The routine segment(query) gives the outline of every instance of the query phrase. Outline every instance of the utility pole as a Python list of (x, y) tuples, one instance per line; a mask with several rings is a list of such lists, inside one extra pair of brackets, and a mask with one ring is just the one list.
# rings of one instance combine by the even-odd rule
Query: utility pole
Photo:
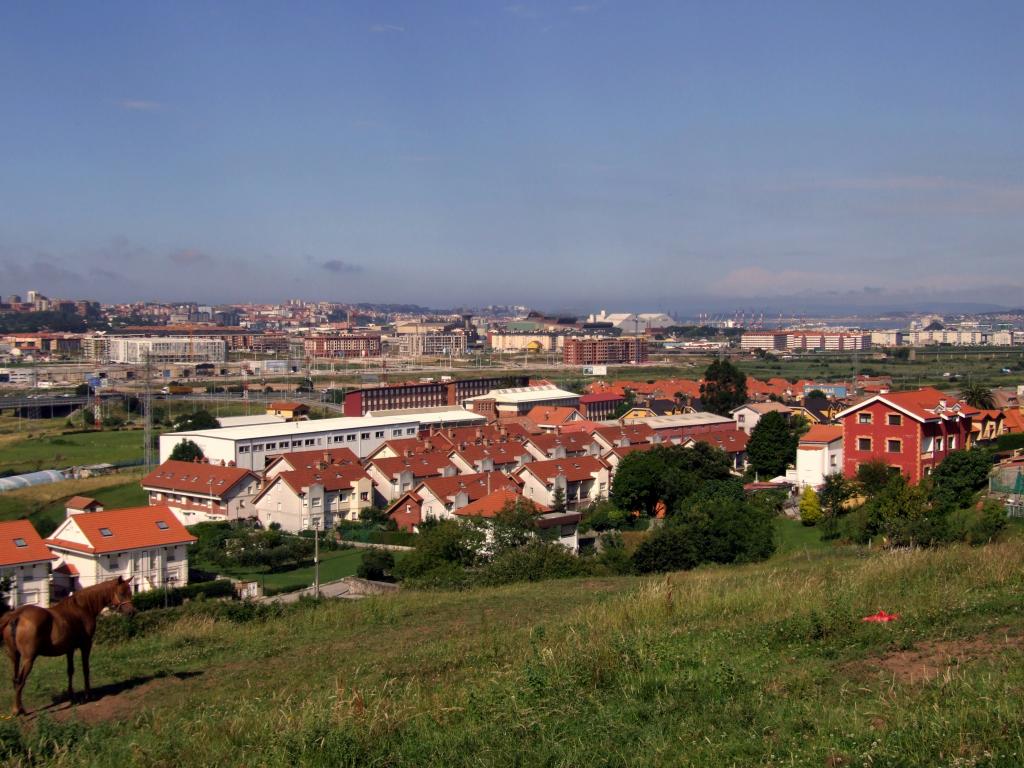
[(153, 464), (152, 447), (152, 409), (151, 386), (151, 358), (148, 351), (145, 356), (145, 365), (143, 399), (144, 437), (144, 461), (145, 471), (149, 471)]
[(320, 596), (320, 571), (319, 548), (319, 538), (320, 518), (314, 516), (313, 520), (314, 524), (314, 588), (314, 595), (317, 600)]

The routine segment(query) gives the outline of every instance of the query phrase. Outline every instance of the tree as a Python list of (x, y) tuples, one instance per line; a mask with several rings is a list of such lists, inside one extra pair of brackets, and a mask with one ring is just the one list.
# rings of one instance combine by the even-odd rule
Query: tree
[(383, 549), (373, 548), (363, 552), (360, 564), (357, 570), (357, 576), (361, 578), (378, 581), (384, 580), (389, 575), (395, 564), (394, 557), (391, 552)]
[(890, 545), (896, 546), (936, 544), (942, 537), (941, 515), (933, 512), (928, 503), (926, 494), (920, 486), (909, 484), (901, 473), (891, 476), (887, 485), (866, 504), (868, 534), (881, 533), (889, 540)]
[(802, 493), (799, 506), (801, 521), (805, 526), (813, 526), (820, 522), (823, 516), (819, 498), (813, 487), (807, 486)]
[(752, 468), (761, 476), (769, 478), (784, 474), (788, 464), (795, 462), (798, 438), (784, 415), (777, 411), (770, 411), (762, 416), (752, 431), (747, 448), (748, 459)]
[(887, 486), (893, 476), (893, 469), (883, 461), (879, 459), (874, 459), (860, 464), (857, 469), (856, 479), (861, 488), (866, 495), (873, 496), (877, 494)]
[(709, 482), (731, 479), (729, 459), (723, 451), (706, 443), (700, 442), (690, 449), (679, 446), (658, 446), (647, 451), (629, 453), (618, 465), (612, 486), (611, 497), (618, 509), (654, 516), (661, 502), (669, 513), (674, 512), (682, 500), (696, 493)]
[(523, 546), (535, 537), (537, 508), (532, 502), (525, 500), (508, 501), (488, 524), (491, 532), (491, 556), (497, 556), (505, 551)]
[(827, 396), (822, 390), (818, 389), (813, 389), (806, 395), (806, 399), (817, 400), (828, 400)]
[(983, 409), (991, 409), (995, 408), (995, 402), (992, 390), (979, 383), (974, 383), (964, 387), (961, 392), (961, 399), (974, 408)]
[(611, 415), (612, 420), (620, 418), (636, 406), (636, 395), (635, 391), (629, 388), (625, 388), (623, 401), (617, 405)]
[(836, 517), (841, 516), (845, 511), (844, 503), (856, 495), (856, 490), (851, 482), (839, 472), (826, 475), (819, 497), (824, 514)]
[(421, 523), (414, 550), (397, 563), (394, 574), (401, 579), (423, 577), (433, 570), (453, 566), (460, 569), (474, 565), (479, 561), (484, 541), (484, 532), (477, 527), (454, 520), (430, 520)]
[(735, 408), (747, 402), (746, 375), (728, 360), (716, 360), (709, 365), (705, 372), (704, 381), (701, 385), (700, 390), (702, 404), (705, 410), (721, 415), (728, 415)]
[(554, 491), (552, 501), (551, 512), (561, 514), (567, 512), (565, 490), (561, 486), (557, 486)]
[(641, 573), (673, 570), (688, 569), (705, 562), (720, 563), (754, 562), (769, 557), (775, 550), (773, 516), (766, 508), (751, 504), (741, 496), (718, 496), (705, 498), (694, 504), (685, 506), (662, 527), (658, 529), (639, 546), (633, 556), (634, 567)]
[(205, 410), (199, 410), (189, 414), (183, 414), (176, 419), (173, 424), (173, 431), (178, 432), (185, 432), (219, 428), (219, 424), (214, 416)]
[(77, 397), (89, 396), (91, 393), (91, 389), (88, 383), (82, 382), (76, 386), (74, 393)]
[(200, 447), (193, 441), (188, 439), (184, 439), (175, 445), (169, 457), (172, 460), (189, 462), (204, 459), (204, 454)]
[(966, 451), (953, 451), (935, 469), (932, 474), (932, 487), (931, 498), (936, 505), (947, 511), (956, 507), (969, 505), (973, 500), (974, 494), (986, 485), (992, 466), (992, 455), (987, 449), (976, 447)]

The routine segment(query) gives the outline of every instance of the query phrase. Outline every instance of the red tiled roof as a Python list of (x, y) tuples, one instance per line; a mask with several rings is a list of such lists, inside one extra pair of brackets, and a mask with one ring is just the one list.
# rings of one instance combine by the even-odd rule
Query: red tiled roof
[(565, 476), (567, 482), (575, 482), (593, 479), (593, 474), (607, 467), (603, 462), (592, 456), (581, 456), (562, 459), (554, 459), (530, 463), (517, 470), (516, 475), (528, 471), (546, 484), (560, 474)]
[(404, 471), (411, 471), (414, 477), (429, 477), (435, 475), (440, 475), (443, 469), (452, 466), (445, 452), (437, 452), (418, 454), (411, 457), (402, 456), (383, 458), (375, 458), (368, 462), (368, 466), (374, 466), (386, 477), (394, 477)]
[(809, 443), (829, 443), (843, 438), (843, 427), (840, 425), (832, 425), (816, 424), (811, 426), (805, 434), (800, 439), (800, 444)]
[(600, 427), (591, 432), (592, 435), (599, 435), (608, 443), (613, 444), (617, 441), (625, 438), (634, 443), (639, 442), (649, 442), (656, 434), (655, 430), (646, 424), (639, 423), (629, 425)]
[(536, 514), (540, 514), (549, 510), (545, 507), (526, 499), (518, 491), (507, 488), (502, 488), (482, 497), (455, 511), (456, 515), (467, 517), (488, 518), (493, 518), (505, 508), (517, 505), (521, 505), (528, 510), (531, 506)]
[(287, 470), (280, 473), (275, 477), (274, 481), (280, 480), (288, 484), (296, 493), (301, 494), (303, 489), (315, 484), (323, 485), (325, 491), (337, 491), (351, 488), (354, 483), (364, 479), (369, 480), (369, 475), (358, 465), (340, 464), (338, 465), (328, 465), (322, 468), (312, 467), (305, 467), (295, 470)]
[(10, 566), (32, 562), (51, 560), (57, 558), (47, 547), (29, 520), (25, 519), (0, 522), (0, 566)]
[(647, 442), (641, 443), (634, 443), (624, 446), (614, 447), (604, 454), (606, 457), (613, 454), (623, 459), (626, 455), (635, 452), (641, 452), (650, 450), (658, 446), (659, 444)]
[(457, 455), (469, 463), (487, 458), (493, 459), (496, 464), (504, 464), (516, 462), (523, 455), (528, 453), (521, 443), (502, 443), (489, 445), (468, 445), (463, 448), (455, 448), (449, 452), (447, 456)]
[[(73, 563), (65, 562), (53, 569), (53, 572), (75, 576), (79, 576), (79, 570)], [(57, 557), (55, 554), (53, 557)]]
[(737, 453), (745, 451), (750, 437), (741, 430), (732, 428), (714, 429), (689, 435), (694, 442), (704, 442), (715, 446), (728, 453)]
[(441, 500), (449, 499), (464, 491), (471, 502), (478, 499), (495, 490), (513, 485), (505, 474), (496, 471), (487, 473), (478, 473), (448, 477), (433, 477), (423, 480), (416, 490), (422, 495), (422, 489), (429, 490), (432, 495)]
[(580, 396), (580, 403), (587, 405), (596, 403), (611, 402), (621, 402), (625, 396), (615, 392), (598, 392)]
[(1009, 408), (1003, 411), (1004, 417), (1004, 427), (1011, 433), (1020, 433), (1024, 432), (1024, 412), (1017, 408)]
[(921, 389), (902, 392), (890, 392), (870, 398), (841, 412), (838, 416), (843, 417), (865, 406), (877, 401), (886, 403), (920, 421), (936, 420), (943, 417), (935, 411), (944, 400), (948, 409), (956, 405), (955, 399), (934, 388), (926, 387)]
[[(88, 541), (88, 545), (52, 537), (45, 540), (48, 544), (87, 553), (106, 553), (155, 546), (195, 542), (197, 538), (190, 534), (166, 505), (157, 505), (77, 514), (73, 515), (68, 522), (73, 522), (82, 532)], [(109, 531), (110, 535), (104, 535), (103, 531)]]
[(358, 457), (351, 449), (343, 447), (335, 447), (326, 449), (291, 452), (277, 455), (274, 460), (282, 461), (295, 469), (316, 467), (319, 463), (325, 463), (333, 465), (361, 465)]
[(526, 414), (527, 418), (540, 426), (553, 425), (560, 425), (580, 416), (579, 411), (575, 408), (564, 406), (552, 406), (536, 405)]
[(67, 509), (78, 510), (86, 510), (93, 505), (101, 503), (94, 498), (76, 495), (70, 498), (65, 502), (65, 506)]
[(546, 454), (558, 446), (563, 446), (567, 453), (584, 452), (594, 442), (590, 434), (571, 432), (567, 433), (552, 433), (530, 436), (530, 442), (540, 450)]
[(256, 478), (255, 473), (243, 468), (221, 466), (213, 464), (168, 460), (144, 477), (141, 481), (142, 488), (151, 488), (179, 492), (188, 492), (222, 496), (243, 480)]

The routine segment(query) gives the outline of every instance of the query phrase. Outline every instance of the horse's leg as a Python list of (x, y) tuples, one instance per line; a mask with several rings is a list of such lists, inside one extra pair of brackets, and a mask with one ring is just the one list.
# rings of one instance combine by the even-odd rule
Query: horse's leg
[[(13, 668), (12, 681), (14, 689), (18, 691), (19, 675), (19, 670), (21, 659), (15, 643), (12, 638), (11, 646), (9, 646), (10, 656)], [(20, 707), (20, 698), (16, 698), (15, 706), (12, 712), (16, 715), (21, 714)]]
[(22, 703), (22, 692), (33, 667), (35, 658), (33, 654), (29, 653), (24, 655), (18, 674), (15, 679), (15, 702), (14, 711), (16, 715), (22, 715), (26, 713)]
[(90, 674), (89, 660), (91, 649), (91, 638), (81, 647), (85, 696), (86, 700), (91, 699)]
[(74, 648), (66, 654), (67, 662), (68, 688), (67, 696), (68, 695), (69, 706), (74, 702), (73, 678), (74, 674)]

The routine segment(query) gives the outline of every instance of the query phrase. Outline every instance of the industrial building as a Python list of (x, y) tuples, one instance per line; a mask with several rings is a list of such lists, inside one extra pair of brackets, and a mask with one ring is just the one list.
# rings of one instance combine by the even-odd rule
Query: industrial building
[(144, 365), (148, 360), (154, 363), (186, 362), (195, 363), (207, 362), (212, 363), (221, 363), (227, 361), (227, 344), (225, 339), (193, 336), (107, 336), (109, 362)]

